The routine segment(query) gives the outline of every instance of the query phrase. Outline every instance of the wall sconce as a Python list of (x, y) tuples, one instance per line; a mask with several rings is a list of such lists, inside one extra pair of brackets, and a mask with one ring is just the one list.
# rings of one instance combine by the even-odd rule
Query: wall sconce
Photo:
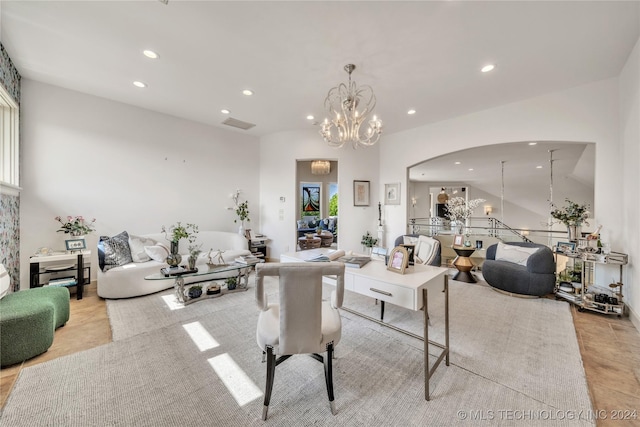
[(493, 211), (492, 206), (490, 206), (486, 205), (485, 207), (484, 205), (484, 211), (485, 215), (491, 215)]
[(417, 199), (416, 197), (412, 197), (411, 200), (412, 207), (416, 207), (415, 206), (417, 203)]
[(314, 175), (326, 175), (330, 173), (330, 162), (325, 160), (316, 160), (311, 162), (311, 173)]

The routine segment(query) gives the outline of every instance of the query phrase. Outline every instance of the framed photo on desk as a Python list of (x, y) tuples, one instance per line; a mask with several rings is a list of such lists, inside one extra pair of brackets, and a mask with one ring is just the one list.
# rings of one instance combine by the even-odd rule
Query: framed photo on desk
[(86, 243), (85, 239), (72, 239), (68, 240), (65, 240), (66, 250), (71, 251), (81, 250), (86, 249)]
[(404, 274), (406, 268), (408, 264), (409, 256), (408, 252), (406, 248), (401, 246), (396, 246), (391, 252), (388, 263), (387, 268), (389, 270), (397, 273)]

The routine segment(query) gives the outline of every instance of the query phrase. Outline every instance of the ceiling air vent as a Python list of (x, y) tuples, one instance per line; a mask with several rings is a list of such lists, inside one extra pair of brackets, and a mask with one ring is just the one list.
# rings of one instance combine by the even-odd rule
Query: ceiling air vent
[(232, 118), (228, 118), (222, 122), (223, 124), (238, 128), (240, 129), (247, 130), (255, 126), (255, 124), (250, 123), (239, 120)]

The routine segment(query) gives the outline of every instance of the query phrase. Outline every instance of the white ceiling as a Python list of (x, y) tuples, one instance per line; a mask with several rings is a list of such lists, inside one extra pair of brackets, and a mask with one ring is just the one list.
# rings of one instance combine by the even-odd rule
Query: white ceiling
[[(563, 205), (565, 196), (583, 202), (592, 203), (595, 173), (595, 144), (546, 141), (536, 141), (533, 146), (526, 142), (521, 142), (477, 147), (448, 154), (432, 159), (410, 168), (409, 175), (411, 181), (431, 183), (435, 187), (454, 187), (471, 186), (499, 198), (504, 190), (505, 198), (511, 203), (545, 217), (548, 213), (551, 187), (553, 187), (553, 201), (559, 205)], [(553, 173), (553, 186), (550, 180)]]
[[(390, 1), (371, 2), (169, 1), (168, 6), (156, 1), (0, 1), (0, 39), (23, 77), (256, 136), (287, 130), (311, 128), (307, 114), (323, 119), (323, 101), (329, 89), (347, 78), (343, 65), (355, 63), (354, 81), (372, 86), (378, 101), (377, 113), (384, 121), (386, 134), (618, 75), (639, 36), (640, 8), (639, 1), (567, 2), (486, 2), (474, 1), (412, 2)], [(234, 118), (256, 124), (250, 131), (240, 131), (220, 124), (226, 117), (219, 111), (227, 107)], [(154, 49), (161, 57), (154, 61), (142, 56), (142, 49)], [(484, 74), (478, 70), (490, 61), (498, 65), (495, 71)], [(131, 84), (135, 79), (148, 83), (147, 89), (137, 89)], [(256, 94), (247, 98), (240, 93), (243, 88), (251, 88)], [(418, 111), (411, 117), (405, 113), (411, 107)]]

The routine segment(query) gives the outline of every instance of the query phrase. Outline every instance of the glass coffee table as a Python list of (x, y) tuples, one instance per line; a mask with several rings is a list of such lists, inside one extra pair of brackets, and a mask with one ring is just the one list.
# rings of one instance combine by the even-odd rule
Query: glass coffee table
[[(199, 265), (195, 271), (185, 271), (173, 273), (158, 272), (144, 277), (145, 280), (174, 280), (174, 285), (176, 300), (185, 305), (198, 301), (206, 299), (219, 297), (227, 293), (240, 292), (248, 290), (248, 278), (251, 271), (256, 264), (264, 260), (260, 260), (259, 262), (246, 264), (236, 262), (228, 264), (213, 264)], [(194, 298), (190, 298), (185, 292), (192, 286), (204, 282), (220, 280), (226, 280), (231, 277), (235, 277), (237, 282), (235, 289), (230, 289), (226, 286), (219, 285), (218, 292), (214, 289), (210, 292), (203, 289), (201, 296)], [(237, 272), (237, 275), (225, 275), (220, 278), (220, 273), (227, 273), (230, 272)], [(197, 278), (186, 285), (185, 278)]]

